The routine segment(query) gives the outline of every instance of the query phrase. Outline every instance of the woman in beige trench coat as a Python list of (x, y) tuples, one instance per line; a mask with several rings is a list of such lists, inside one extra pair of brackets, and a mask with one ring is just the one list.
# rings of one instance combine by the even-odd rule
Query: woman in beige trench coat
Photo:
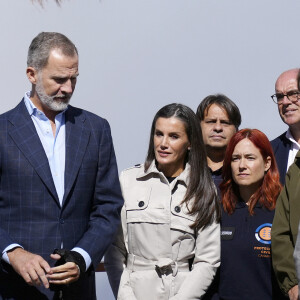
[(163, 300), (167, 299), (178, 300), (201, 299), (210, 285), (213, 279), (220, 260), (220, 243), (219, 208), (216, 192), (206, 162), (206, 155), (200, 127), (195, 115), (192, 110), (182, 104), (170, 104), (159, 110), (154, 119), (152, 124), (148, 154), (144, 165), (137, 165), (122, 172), (120, 179), (125, 202), (122, 212), (122, 225), (115, 241), (105, 256), (105, 265), (111, 285), (115, 295), (119, 300)]

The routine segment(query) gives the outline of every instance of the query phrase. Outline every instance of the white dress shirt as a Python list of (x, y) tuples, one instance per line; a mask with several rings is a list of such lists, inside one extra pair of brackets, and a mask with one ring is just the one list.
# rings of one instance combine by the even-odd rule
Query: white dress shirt
[(290, 140), (291, 142), (291, 146), (289, 152), (288, 158), (287, 169), (286, 171), (288, 171), (289, 168), (294, 162), (296, 155), (298, 152), (300, 148), (300, 145), (295, 140), (292, 135), (290, 131), (290, 129), (288, 129), (286, 133), (286, 138)]

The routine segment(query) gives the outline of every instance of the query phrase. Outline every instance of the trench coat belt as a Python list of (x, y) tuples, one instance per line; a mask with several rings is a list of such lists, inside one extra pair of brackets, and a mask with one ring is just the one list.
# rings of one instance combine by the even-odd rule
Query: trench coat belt
[(158, 271), (161, 275), (166, 275), (170, 273), (175, 277), (176, 276), (178, 271), (189, 272), (189, 264), (188, 260), (184, 261), (175, 261), (169, 258), (161, 258), (158, 260), (152, 260), (129, 253), (127, 259), (127, 269), (133, 271), (154, 270)]

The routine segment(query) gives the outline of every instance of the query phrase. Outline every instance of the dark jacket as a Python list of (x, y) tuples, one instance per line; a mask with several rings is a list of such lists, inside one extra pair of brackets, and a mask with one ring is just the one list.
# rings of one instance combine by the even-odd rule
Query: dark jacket
[(277, 165), (280, 175), (280, 181), (283, 186), (285, 182), (285, 177), (287, 169), (287, 167), (289, 152), (291, 146), (291, 142), (290, 140), (286, 138), (286, 132), (285, 132), (279, 136), (273, 140), (272, 139), (271, 143), (275, 156)]
[(257, 204), (254, 210), (254, 216), (249, 215), (248, 206), (242, 201), (237, 203), (234, 213), (229, 216), (222, 208), (221, 233), (221, 261), (218, 293), (219, 297), (216, 295), (211, 299), (250, 300), (258, 300), (285, 299), (280, 291), (272, 270), (271, 253), (271, 238), (270, 233), (274, 215), (274, 210), (270, 211)]
[(299, 199), (300, 191), (300, 153), (298, 152), (295, 159), (295, 163), (291, 165), (286, 176), (286, 183), (277, 201), (275, 215), (272, 230), (272, 254), (274, 271), (279, 282), (281, 289), (286, 293), (294, 286), (298, 284), (293, 254), (296, 242), (298, 230), (298, 226), (300, 217), (300, 197)]
[[(13, 243), (17, 243), (23, 246), (25, 250), (41, 255), (53, 267), (54, 261), (49, 257), (55, 248), (60, 248), (63, 242), (64, 248), (71, 249), (76, 246), (85, 250), (91, 258), (92, 266), (77, 282), (64, 289), (70, 296), (63, 299), (95, 299), (95, 280), (94, 271), (112, 240), (115, 231), (119, 224), (120, 212), (123, 202), (121, 194), (115, 157), (109, 126), (107, 121), (91, 113), (70, 106), (66, 112), (66, 138), (65, 187), (64, 196), (61, 207), (55, 188), (46, 154), (23, 100), (17, 107), (0, 116), (0, 252)], [(31, 287), (13, 270), (11, 266), (1, 260), (0, 269), (0, 299), (53, 299), (54, 292), (50, 289)]]

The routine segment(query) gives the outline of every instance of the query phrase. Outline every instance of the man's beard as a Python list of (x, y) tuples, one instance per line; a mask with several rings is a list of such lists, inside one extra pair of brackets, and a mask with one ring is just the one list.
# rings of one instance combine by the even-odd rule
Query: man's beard
[(42, 80), (38, 78), (35, 89), (38, 96), (41, 102), (51, 110), (54, 111), (61, 111), (65, 110), (68, 106), (71, 96), (71, 94), (61, 95), (50, 96), (46, 94), (44, 88), (42, 84)]

